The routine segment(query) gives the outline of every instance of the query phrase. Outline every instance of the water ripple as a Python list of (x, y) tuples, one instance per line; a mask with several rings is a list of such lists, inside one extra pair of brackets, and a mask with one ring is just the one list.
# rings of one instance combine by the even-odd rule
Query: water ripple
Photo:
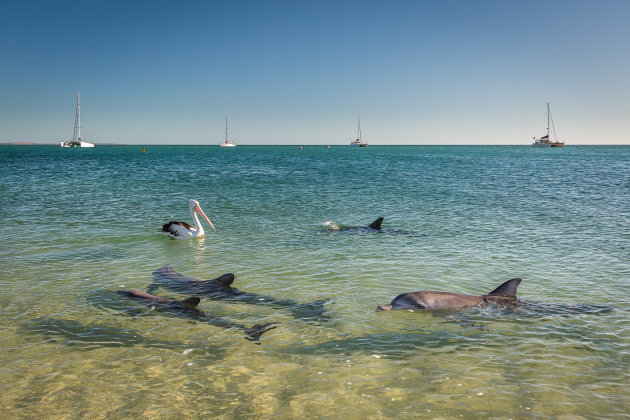
[[(0, 147), (1, 208), (7, 229), (0, 230), (2, 275), (0, 279), (1, 404), (8, 416), (59, 417), (339, 417), (360, 418), (405, 417), (593, 417), (627, 418), (630, 353), (629, 293), (630, 149), (626, 147), (570, 147), (548, 153), (517, 147), (372, 147), (362, 150), (343, 148), (240, 147), (230, 151), (209, 147), (150, 147), (144, 155), (132, 147), (102, 147), (80, 154), (57, 147)], [(148, 290), (154, 271), (168, 263), (187, 276), (205, 280), (233, 271), (238, 290), (304, 303), (326, 298), (327, 318), (306, 320), (287, 308), (205, 299), (199, 304), (204, 313), (244, 325), (277, 322), (278, 328), (264, 333), (259, 346), (244, 340), (241, 331), (161, 314), (110, 293), (120, 289)], [(374, 308), (402, 292), (425, 289), (483, 295), (513, 276), (523, 278), (518, 294), (527, 304), (515, 308), (493, 307), (443, 313), (396, 312), (375, 314)], [(201, 240), (174, 241), (158, 233), (161, 225), (172, 218), (191, 222), (186, 202), (196, 197), (217, 228)], [(326, 232), (327, 220), (339, 227), (363, 227), (383, 215), (383, 233), (360, 230)], [(185, 293), (160, 288), (156, 293), (178, 299), (188, 297)], [(192, 154), (204, 156), (194, 168), (187, 165)]]

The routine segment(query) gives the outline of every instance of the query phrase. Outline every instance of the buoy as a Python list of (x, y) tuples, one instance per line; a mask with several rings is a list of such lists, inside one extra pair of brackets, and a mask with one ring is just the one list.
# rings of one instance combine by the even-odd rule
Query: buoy
[(142, 152), (145, 153), (145, 148), (143, 145)]

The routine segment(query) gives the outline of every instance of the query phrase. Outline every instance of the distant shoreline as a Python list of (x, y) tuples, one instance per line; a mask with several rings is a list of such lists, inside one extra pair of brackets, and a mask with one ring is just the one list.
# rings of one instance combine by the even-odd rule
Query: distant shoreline
[[(29, 142), (8, 142), (4, 143), (0, 143), (0, 145), (7, 146), (59, 146), (60, 142), (47, 143)], [(109, 143), (99, 143), (98, 146), (134, 146), (134, 145), (123, 144)], [(141, 145), (136, 145), (137, 147)]]
[[(530, 147), (530, 144), (373, 144), (369, 147), (433, 147), (437, 146), (444, 147), (489, 147)], [(150, 146), (168, 146), (172, 147), (183, 146), (219, 147), (219, 144), (152, 144), (148, 143), (134, 144), (106, 143), (95, 143), (95, 146), (123, 146), (127, 147)], [(341, 147), (351, 147), (347, 144), (336, 144), (333, 143), (329, 144), (243, 144), (240, 146), (253, 147), (271, 146), (276, 147), (324, 147), (328, 146)], [(30, 142), (6, 142), (0, 144), (0, 146), (59, 146), (59, 142), (48, 143)], [(594, 146), (630, 146), (630, 142), (625, 144), (574, 144), (566, 145), (563, 147)]]

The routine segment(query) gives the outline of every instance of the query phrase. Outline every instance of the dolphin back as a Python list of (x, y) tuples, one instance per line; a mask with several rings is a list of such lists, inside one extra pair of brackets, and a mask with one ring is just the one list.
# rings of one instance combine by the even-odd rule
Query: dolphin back
[(516, 297), (517, 289), (520, 284), (522, 280), (521, 278), (515, 278), (505, 282), (487, 295), (490, 296), (497, 296)]
[(200, 280), (182, 275), (178, 272), (170, 265), (167, 265), (153, 272), (154, 279), (162, 283), (170, 283), (173, 285), (184, 287), (193, 287), (203, 292), (203, 288), (208, 288), (212, 289), (212, 285), (216, 285), (220, 287), (230, 287), (236, 276), (232, 273), (226, 273), (214, 279), (206, 280)]

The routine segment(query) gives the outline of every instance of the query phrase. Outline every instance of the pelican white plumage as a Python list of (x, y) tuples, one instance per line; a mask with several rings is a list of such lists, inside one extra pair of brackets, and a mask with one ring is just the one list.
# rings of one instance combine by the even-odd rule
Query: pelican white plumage
[(189, 205), (191, 215), (194, 221), (194, 226), (191, 225), (185, 222), (177, 221), (171, 221), (168, 223), (163, 225), (162, 232), (175, 239), (189, 239), (198, 237), (202, 237), (205, 235), (204, 230), (196, 214), (200, 214), (212, 229), (216, 231), (212, 223), (205, 214), (196, 200), (190, 198)]

